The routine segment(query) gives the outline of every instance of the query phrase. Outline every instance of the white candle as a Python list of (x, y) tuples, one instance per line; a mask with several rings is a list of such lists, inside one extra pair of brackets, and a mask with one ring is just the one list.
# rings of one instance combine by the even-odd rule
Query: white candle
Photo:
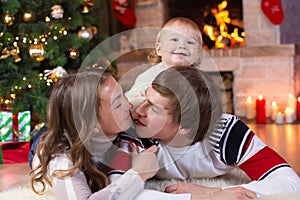
[(289, 112), (291, 112), (293, 117), (293, 121), (296, 120), (296, 101), (297, 101), (293, 94), (291, 93), (288, 94), (287, 107), (289, 107), (291, 111)]
[(248, 96), (247, 98), (246, 107), (246, 119), (249, 119), (250, 120), (255, 118), (255, 106), (254, 102), (251, 97), (252, 96)]
[(284, 116), (280, 111), (276, 114), (275, 119), (275, 123), (278, 124), (284, 124)]
[(293, 113), (291, 108), (287, 107), (286, 106), (285, 113), (285, 119), (286, 123), (293, 123), (294, 121), (294, 117), (293, 114), (295, 113)]
[(276, 116), (278, 113), (278, 107), (276, 101), (272, 101), (271, 112), (271, 119), (274, 121), (276, 117)]

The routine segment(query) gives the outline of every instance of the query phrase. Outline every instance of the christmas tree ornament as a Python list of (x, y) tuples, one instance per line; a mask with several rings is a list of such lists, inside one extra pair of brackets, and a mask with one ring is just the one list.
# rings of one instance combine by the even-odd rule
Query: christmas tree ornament
[(85, 39), (89, 41), (93, 38), (93, 33), (90, 29), (83, 27), (82, 27), (80, 31), (78, 33), (78, 37), (82, 39)]
[(80, 56), (80, 52), (76, 49), (74, 48), (70, 48), (68, 52), (68, 57), (72, 59), (75, 59), (79, 57)]
[(51, 17), (55, 19), (59, 19), (63, 18), (64, 11), (62, 7), (59, 5), (55, 5), (51, 7), (52, 12), (51, 13)]
[(21, 53), (19, 51), (19, 47), (15, 45), (14, 46), (13, 48), (9, 50), (7, 47), (3, 48), (2, 52), (1, 53), (0, 60), (2, 60), (8, 58), (9, 56), (13, 56), (15, 64), (16, 63), (21, 61), (21, 57), (17, 54)]
[(3, 20), (4, 24), (6, 24), (8, 26), (12, 26), (14, 22), (15, 18), (13, 15), (9, 14), (9, 12), (6, 12), (4, 15)]
[(82, 13), (89, 13), (90, 11), (89, 6), (94, 6), (95, 4), (95, 2), (88, 0), (84, 0), (84, 1), (82, 5), (83, 9), (82, 7)]
[(122, 23), (125, 26), (129, 28), (133, 28), (135, 25), (136, 21), (136, 17), (134, 12), (134, 8), (133, 1), (131, 0), (112, 0), (112, 9), (118, 21)]
[(272, 23), (276, 25), (281, 24), (284, 18), (284, 15), (283, 10), (281, 4), (281, 0), (262, 0), (261, 3), (262, 10), (263, 12)]
[(22, 18), (24, 22), (31, 22), (35, 21), (35, 14), (32, 12), (27, 12), (23, 13), (23, 14)]
[(44, 60), (45, 58), (45, 48), (43, 43), (38, 43), (40, 44), (35, 44), (30, 46), (28, 52), (29, 50), (29, 53), (30, 57), (35, 58), (38, 62), (39, 60), (39, 62)]
[(50, 78), (53, 82), (57, 82), (57, 80), (67, 74), (67, 71), (61, 66), (57, 66), (57, 67), (51, 70), (44, 70), (45, 76)]
[(97, 27), (94, 26), (92, 27), (87, 28), (91, 31), (92, 31), (93, 36), (94, 35), (97, 35), (98, 31)]

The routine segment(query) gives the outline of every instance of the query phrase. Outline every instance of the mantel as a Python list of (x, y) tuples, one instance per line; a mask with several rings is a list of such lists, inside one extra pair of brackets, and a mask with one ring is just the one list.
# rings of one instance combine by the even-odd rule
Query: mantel
[(256, 57), (269, 56), (290, 57), (297, 55), (300, 55), (300, 46), (295, 44), (279, 44), (277, 45), (273, 45), (253, 46), (246, 46), (237, 48), (227, 49), (213, 49), (207, 50), (208, 54), (212, 57)]

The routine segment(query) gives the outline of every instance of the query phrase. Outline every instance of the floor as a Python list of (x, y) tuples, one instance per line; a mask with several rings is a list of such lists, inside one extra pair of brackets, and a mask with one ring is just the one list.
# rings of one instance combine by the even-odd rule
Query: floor
[[(268, 145), (272, 148), (276, 150), (281, 156), (287, 160), (297, 173), (300, 176), (300, 156), (296, 154), (300, 153), (300, 123), (294, 124), (277, 125), (275, 124), (258, 124), (249, 122), (247, 123), (252, 130)], [(10, 188), (15, 187), (23, 183), (28, 179), (29, 167), (28, 163), (19, 163), (17, 164), (4, 164), (0, 165), (0, 191), (6, 190)]]

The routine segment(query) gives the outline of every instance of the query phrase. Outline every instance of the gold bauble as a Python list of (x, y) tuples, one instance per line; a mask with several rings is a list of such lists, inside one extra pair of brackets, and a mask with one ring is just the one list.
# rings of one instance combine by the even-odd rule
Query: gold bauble
[(43, 43), (38, 43), (40, 44), (31, 45), (29, 48), (29, 53), (30, 57), (35, 58), (38, 62), (39, 60), (39, 62), (44, 60), (45, 58), (45, 48)]
[(92, 30), (88, 29), (84, 27), (82, 27), (80, 31), (78, 33), (78, 37), (82, 39), (85, 39), (89, 41), (93, 38), (93, 34)]
[(68, 57), (72, 59), (75, 59), (79, 57), (80, 56), (80, 52), (76, 49), (75, 48), (71, 48), (69, 49), (69, 53)]
[(9, 26), (13, 25), (15, 18), (15, 17), (7, 12), (4, 14), (3, 21), (7, 26)]
[(23, 21), (26, 22), (33, 22), (35, 19), (35, 14), (32, 12), (27, 12), (23, 13)]

